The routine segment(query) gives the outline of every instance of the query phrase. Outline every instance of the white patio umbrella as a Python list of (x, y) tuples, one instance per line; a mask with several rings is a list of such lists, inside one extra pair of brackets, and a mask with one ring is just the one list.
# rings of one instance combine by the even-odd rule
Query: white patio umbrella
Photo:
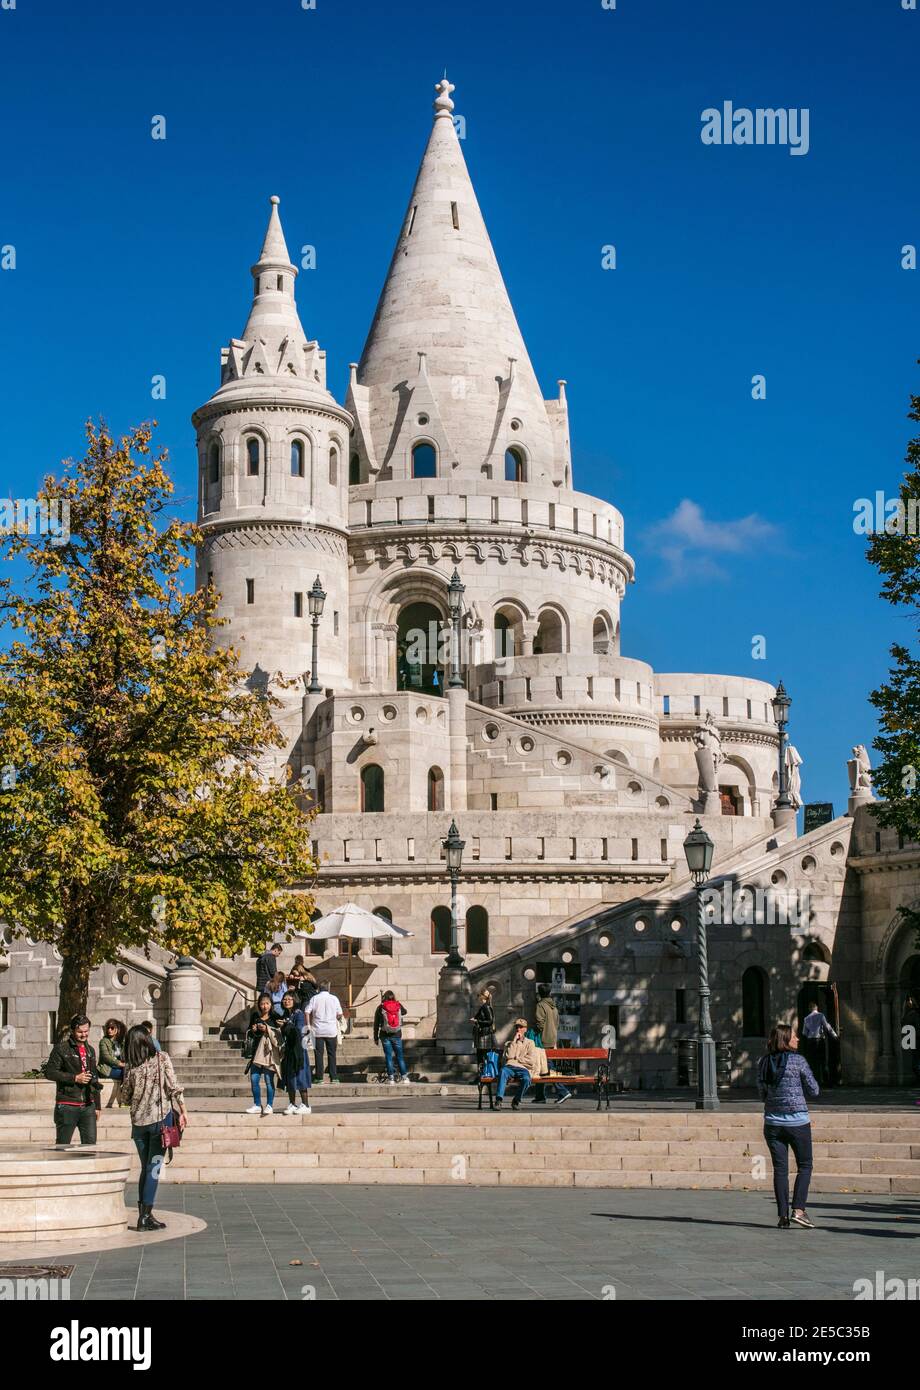
[[(388, 920), (352, 903), (348, 903), (326, 914), (314, 922), (312, 933), (298, 933), (306, 938), (321, 940), (339, 938), (356, 940), (386, 937), (403, 938), (414, 935), (410, 931), (396, 926)], [(348, 1005), (352, 1007), (352, 957), (350, 951), (347, 958)]]

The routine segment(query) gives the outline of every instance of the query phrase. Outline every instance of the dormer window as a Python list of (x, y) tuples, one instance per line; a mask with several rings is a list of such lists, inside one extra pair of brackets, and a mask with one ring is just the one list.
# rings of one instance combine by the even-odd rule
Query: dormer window
[(505, 451), (505, 480), (518, 483), (526, 482), (526, 469), (524, 457), (520, 450), (516, 448), (512, 448)]
[(302, 440), (293, 440), (291, 447), (291, 476), (301, 478), (305, 476), (304, 448)]
[(411, 474), (413, 478), (435, 478), (437, 474), (437, 457), (435, 449), (430, 443), (424, 442), (415, 445), (412, 450), (412, 465)]
[(261, 442), (258, 437), (249, 437), (246, 442), (247, 460), (247, 476), (258, 476), (260, 472), (261, 446)]

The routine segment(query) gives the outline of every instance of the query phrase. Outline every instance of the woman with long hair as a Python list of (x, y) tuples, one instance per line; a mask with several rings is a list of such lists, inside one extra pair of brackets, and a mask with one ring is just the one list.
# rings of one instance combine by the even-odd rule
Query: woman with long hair
[[(808, 1063), (797, 1051), (798, 1037), (793, 1025), (776, 1024), (770, 1034), (766, 1054), (761, 1058), (758, 1069), (758, 1093), (765, 1104), (764, 1119), (764, 1136), (771, 1155), (780, 1228), (789, 1228), (791, 1224), (814, 1229), (805, 1209), (813, 1166), (812, 1132), (806, 1096), (817, 1097), (821, 1091)], [(790, 1215), (789, 1188), (789, 1148), (796, 1158), (797, 1170)]]
[(102, 1038), (100, 1042), (98, 1058), (98, 1070), (100, 1075), (113, 1081), (112, 1089), (106, 1109), (122, 1102), (122, 1082), (124, 1075), (124, 1049), (126, 1034), (126, 1026), (121, 1020), (111, 1018), (104, 1024)]
[[(280, 1077), (280, 1039), (278, 1031), (279, 1021), (273, 1010), (272, 997), (264, 992), (259, 997), (250, 1017), (244, 1054), (249, 1060), (245, 1071), (250, 1076), (253, 1104), (246, 1110), (248, 1114), (272, 1115), (275, 1095), (276, 1077)], [(261, 1085), (263, 1077), (265, 1082), (265, 1107), (261, 1103)]]
[[(298, 1004), (295, 993), (290, 989), (285, 992), (282, 1002), (283, 1011), (280, 1027), (282, 1040), (281, 1071), (282, 1083), (288, 1091), (289, 1103), (285, 1115), (310, 1114), (309, 1095), (311, 1076), (309, 1061), (303, 1043), (303, 1035), (305, 1027), (305, 1016)], [(300, 1104), (296, 1103), (298, 1091), (300, 1095)]]
[(477, 998), (478, 1007), (471, 1020), (473, 1035), (473, 1041), (477, 1058), (477, 1068), (481, 1068), (487, 1053), (496, 1048), (495, 1033), (495, 1016), (491, 990), (484, 988), (479, 991)]
[[(166, 1224), (153, 1218), (153, 1210), (165, 1152), (162, 1137), (163, 1125), (176, 1123), (183, 1132), (188, 1119), (181, 1087), (177, 1081), (171, 1060), (165, 1050), (157, 1052), (150, 1035), (143, 1026), (134, 1026), (128, 1031), (125, 1047), (125, 1075), (122, 1088), (123, 1100), (131, 1106), (132, 1134), (140, 1160), (140, 1173), (138, 1187), (138, 1232), (164, 1229)], [(178, 1109), (178, 1121), (172, 1118)]]

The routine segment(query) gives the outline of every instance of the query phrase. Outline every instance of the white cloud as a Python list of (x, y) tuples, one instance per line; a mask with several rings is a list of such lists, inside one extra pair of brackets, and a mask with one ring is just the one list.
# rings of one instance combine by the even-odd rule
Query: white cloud
[(732, 520), (715, 520), (706, 517), (701, 506), (690, 499), (683, 499), (671, 515), (647, 528), (642, 536), (643, 543), (652, 548), (665, 567), (664, 583), (672, 583), (689, 578), (725, 581), (731, 578), (731, 569), (719, 563), (719, 558), (734, 555), (750, 555), (753, 549), (778, 542), (779, 528), (755, 514)]

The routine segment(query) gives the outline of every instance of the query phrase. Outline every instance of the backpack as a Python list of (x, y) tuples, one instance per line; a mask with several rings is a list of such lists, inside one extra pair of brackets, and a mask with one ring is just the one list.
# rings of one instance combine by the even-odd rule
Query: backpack
[(496, 1078), (499, 1074), (499, 1055), (497, 1051), (494, 1050), (487, 1052), (483, 1060), (480, 1075), (484, 1078)]
[(385, 1035), (391, 1035), (400, 1031), (402, 1024), (402, 1011), (399, 1002), (395, 1000), (381, 1002), (381, 1023), (380, 1032)]

